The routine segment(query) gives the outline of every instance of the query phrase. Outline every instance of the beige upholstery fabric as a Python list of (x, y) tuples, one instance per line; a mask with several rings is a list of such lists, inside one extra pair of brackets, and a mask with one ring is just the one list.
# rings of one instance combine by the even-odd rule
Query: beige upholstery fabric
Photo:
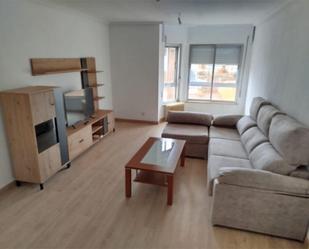
[(221, 115), (223, 116), (218, 116), (214, 118), (212, 125), (214, 126), (227, 127), (235, 128), (237, 123), (243, 116), (241, 115)]
[(268, 138), (264, 136), (264, 134), (260, 131), (258, 127), (253, 127), (249, 129), (241, 135), (241, 141), (243, 144), (248, 154), (255, 148), (259, 145), (263, 143), (268, 141)]
[(214, 190), (214, 194), (211, 212), (211, 220), (214, 225), (219, 225), (227, 227), (231, 227), (256, 232), (303, 241), (304, 241), (308, 230), (309, 204), (309, 199), (295, 196), (275, 193), (272, 191), (259, 190), (254, 188), (243, 187), (227, 184), (216, 184), (215, 180)]
[(167, 122), (170, 123), (192, 124), (198, 125), (211, 126), (213, 116), (208, 114), (202, 113), (193, 112), (173, 111), (169, 111), (167, 117)]
[(269, 171), (279, 174), (283, 175), (287, 175), (289, 174), (296, 169), (296, 167), (288, 164), (273, 147), (269, 142), (262, 144), (258, 146), (250, 153), (249, 158), (254, 168), (257, 169)]
[(240, 141), (233, 140), (221, 139), (212, 138), (211, 140), (210, 138), (209, 149), (209, 156), (213, 155), (231, 157), (237, 158), (248, 159), (247, 153), (246, 152)]
[(303, 126), (295, 120), (285, 115), (278, 115), (273, 118), (271, 125), (269, 138), (271, 143), (276, 149), (287, 161), (290, 164), (298, 166), (301, 165), (309, 165), (309, 129)]
[(208, 127), (204, 126), (197, 125), (181, 124), (167, 124), (164, 130), (163, 129), (162, 137), (168, 138), (183, 139), (187, 141), (187, 143), (202, 144), (208, 144), (208, 139), (209, 141), (208, 134)]
[(301, 166), (297, 168), (297, 169), (290, 173), (290, 176), (304, 179), (309, 180), (309, 166)]
[(209, 195), (212, 195), (213, 180), (220, 176), (220, 169), (224, 168), (233, 167), (231, 168), (239, 167), (243, 168), (252, 169), (252, 166), (249, 160), (245, 159), (236, 158), (219, 156), (211, 155), (208, 159), (208, 164), (207, 171), (208, 171), (207, 175), (208, 181), (207, 180), (208, 187), (208, 191)]
[(238, 140), (238, 141), (240, 140), (240, 136), (237, 130), (236, 129), (228, 128), (218, 127), (212, 126), (210, 127), (209, 136), (211, 138), (219, 138), (223, 139)]
[(272, 118), (276, 115), (282, 113), (277, 109), (274, 107), (270, 105), (266, 105), (261, 107), (258, 113), (257, 120), (257, 125), (264, 134), (264, 135), (268, 136), (269, 132), (269, 130)]
[(277, 174), (263, 170), (250, 169), (240, 168), (235, 168), (227, 167), (225, 168), (221, 168), (219, 173), (218, 182), (221, 183), (234, 185), (253, 188), (257, 189), (273, 191), (273, 192), (291, 194), (302, 196), (307, 196), (309, 199), (309, 181), (305, 180)]
[(236, 126), (239, 133), (241, 135), (246, 131), (251, 128), (257, 126), (256, 122), (249, 116), (245, 116), (243, 117), (238, 121)]
[(258, 113), (260, 109), (263, 105), (268, 105), (271, 103), (267, 101), (261, 97), (257, 97), (253, 99), (251, 104), (250, 111), (250, 117), (251, 115), (252, 119), (257, 120)]

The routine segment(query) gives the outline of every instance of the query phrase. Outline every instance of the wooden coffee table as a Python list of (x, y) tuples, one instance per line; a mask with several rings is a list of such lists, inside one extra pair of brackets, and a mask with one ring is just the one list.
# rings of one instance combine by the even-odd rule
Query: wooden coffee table
[(167, 204), (172, 206), (173, 200), (173, 184), (175, 172), (180, 160), (180, 164), (183, 168), (185, 161), (185, 140), (162, 138), (158, 138), (150, 137), (145, 143), (127, 164), (125, 167), (125, 179), (126, 197), (130, 198), (132, 193), (131, 170), (136, 170), (136, 176), (134, 180), (136, 182), (151, 184), (167, 187), (168, 188), (167, 195)]

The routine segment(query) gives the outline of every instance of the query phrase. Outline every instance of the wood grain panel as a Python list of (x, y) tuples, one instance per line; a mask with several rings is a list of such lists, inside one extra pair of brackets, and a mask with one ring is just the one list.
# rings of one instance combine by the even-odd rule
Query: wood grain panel
[(80, 59), (78, 58), (38, 58), (29, 60), (31, 61), (32, 75), (37, 76), (35, 75), (53, 74), (58, 73), (62, 73), (77, 72), (81, 71), (81, 66)]
[(43, 183), (50, 177), (60, 170), (62, 166), (61, 164), (60, 147), (58, 143), (47, 150), (44, 151), (38, 155), (39, 166), (41, 179), (41, 183)]
[(48, 91), (50, 92), (45, 92), (37, 94), (32, 94), (30, 98), (31, 104), (31, 108), (33, 119), (33, 123), (36, 125), (56, 117), (55, 108), (55, 101), (53, 93), (53, 91)]
[(40, 173), (37, 167), (34, 166), (38, 164), (36, 138), (34, 128), (32, 124), (32, 120), (30, 104), (30, 100), (28, 95), (14, 94), (1, 94), (1, 102), (6, 130), (7, 139), (10, 146), (10, 151), (14, 174), (16, 179), (21, 181), (36, 182), (40, 182)]
[(91, 125), (88, 125), (86, 126), (78, 131), (79, 132), (74, 133), (68, 137), (69, 154), (70, 160), (73, 160), (75, 158), (90, 147), (93, 143), (92, 138), (92, 130)]

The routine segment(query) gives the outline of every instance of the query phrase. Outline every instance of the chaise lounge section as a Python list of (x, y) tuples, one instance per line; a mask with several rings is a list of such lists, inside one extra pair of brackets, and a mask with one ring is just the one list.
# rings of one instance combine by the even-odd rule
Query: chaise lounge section
[(164, 130), (163, 129), (162, 137), (167, 138), (181, 139), (186, 140), (186, 156), (202, 158), (206, 159), (207, 155), (209, 139), (209, 128), (211, 125), (213, 119), (212, 115), (201, 113), (187, 112), (173, 111), (168, 113), (167, 120), (168, 123)]
[(209, 129), (209, 140), (208, 151), (204, 150), (204, 154), (208, 154), (207, 177), (208, 192), (212, 199), (211, 218), (212, 224), (240, 229), (272, 235), (302, 241), (306, 239), (309, 223), (309, 151), (309, 129), (305, 127), (295, 120), (282, 112), (263, 98), (257, 97), (252, 102), (249, 116), (229, 115), (214, 118)]

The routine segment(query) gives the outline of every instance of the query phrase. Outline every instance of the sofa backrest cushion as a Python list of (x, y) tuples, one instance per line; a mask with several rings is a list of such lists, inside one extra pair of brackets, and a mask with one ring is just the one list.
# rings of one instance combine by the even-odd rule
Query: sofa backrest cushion
[(277, 151), (286, 159), (288, 163), (296, 166), (303, 165), (309, 165), (309, 129), (305, 127), (301, 124), (292, 118), (288, 116), (284, 115), (276, 115), (272, 120), (270, 128), (269, 139), (272, 144)]
[(265, 105), (261, 107), (258, 113), (257, 120), (257, 125), (264, 134), (266, 136), (268, 136), (269, 132), (269, 130), (272, 118), (276, 115), (282, 113), (277, 109), (271, 105)]
[(248, 154), (250, 154), (253, 150), (255, 148), (259, 145), (265, 142), (268, 142), (268, 138), (264, 136), (264, 134), (260, 131), (258, 127), (253, 127), (245, 131), (241, 136), (241, 140)]
[(236, 126), (239, 133), (241, 135), (246, 131), (251, 128), (258, 125), (256, 123), (250, 116), (244, 116), (237, 122)]
[(243, 116), (244, 115), (220, 115), (222, 116), (214, 117), (214, 119), (212, 125), (214, 126), (227, 127), (231, 127), (235, 128), (237, 123)]
[(174, 111), (169, 111), (167, 117), (167, 122), (170, 123), (175, 123), (190, 124), (203, 125), (207, 126), (211, 126), (213, 116), (209, 114), (194, 112)]
[(271, 103), (267, 101), (261, 97), (255, 97), (252, 101), (250, 109), (250, 116), (255, 120), (257, 120), (258, 113), (260, 108), (264, 105), (267, 105)]
[(250, 153), (249, 158), (251, 162), (251, 163), (255, 169), (264, 170), (272, 172), (283, 175), (288, 175), (296, 169), (296, 167), (289, 164), (288, 164), (274, 148), (269, 142), (265, 142), (267, 143), (263, 143), (258, 146)]

